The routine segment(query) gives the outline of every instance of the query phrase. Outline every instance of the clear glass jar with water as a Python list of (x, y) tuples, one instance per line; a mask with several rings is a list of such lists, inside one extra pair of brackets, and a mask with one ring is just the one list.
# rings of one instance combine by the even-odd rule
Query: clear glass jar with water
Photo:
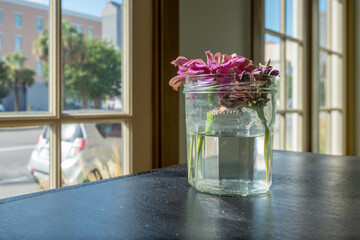
[(275, 113), (277, 86), (276, 82), (277, 77), (266, 75), (255, 76), (250, 74), (210, 74), (206, 75), (196, 75), (187, 77), (184, 87), (185, 99), (187, 142), (188, 181), (193, 187), (202, 192), (223, 195), (247, 195), (264, 193), (269, 190), (272, 180), (272, 162), (273, 128), (275, 120)]

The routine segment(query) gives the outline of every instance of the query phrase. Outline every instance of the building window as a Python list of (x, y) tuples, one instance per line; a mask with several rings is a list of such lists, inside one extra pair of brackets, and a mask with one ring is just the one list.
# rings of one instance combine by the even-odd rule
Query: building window
[(0, 50), (2, 48), (3, 38), (1, 32), (0, 35)]
[(18, 51), (22, 50), (22, 37), (20, 36), (15, 36), (15, 50)]
[(0, 11), (0, 25), (2, 25), (3, 21), (3, 13), (1, 9)]
[(82, 33), (83, 28), (81, 24), (73, 24), (73, 26), (76, 30), (77, 32)]
[(93, 27), (89, 27), (89, 29), (87, 30), (89, 30), (88, 34), (88, 38), (91, 39), (93, 38)]
[(38, 75), (42, 76), (43, 74), (43, 69), (42, 62), (38, 60), (37, 63), (37, 75)]
[(42, 31), (43, 29), (43, 19), (40, 17), (39, 16), (36, 20), (37, 24), (37, 29), (38, 31)]
[(22, 15), (20, 13), (16, 13), (15, 16), (15, 27), (19, 28), (22, 27)]

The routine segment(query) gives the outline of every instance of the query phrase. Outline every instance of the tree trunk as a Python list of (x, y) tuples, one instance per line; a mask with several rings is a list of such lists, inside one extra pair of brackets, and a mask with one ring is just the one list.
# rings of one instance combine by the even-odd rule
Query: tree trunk
[(83, 108), (83, 109), (87, 109), (88, 107), (88, 98), (89, 100), (88, 94), (84, 93), (82, 94)]
[(95, 98), (95, 107), (96, 109), (100, 109), (101, 107), (101, 99), (102, 98), (99, 97)]
[(18, 112), (19, 110), (19, 104), (18, 89), (18, 83), (19, 82), (15, 81), (14, 86), (14, 111)]

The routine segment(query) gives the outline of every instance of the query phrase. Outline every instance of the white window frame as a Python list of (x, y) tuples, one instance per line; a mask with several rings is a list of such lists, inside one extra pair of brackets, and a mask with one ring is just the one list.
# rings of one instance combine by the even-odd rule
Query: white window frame
[[(332, 123), (331, 115), (327, 118), (327, 135), (326, 137), (329, 141), (325, 149), (325, 154), (346, 155), (346, 146), (347, 138), (346, 133), (347, 123), (346, 100), (346, 88), (347, 84), (346, 81), (340, 81), (340, 85), (341, 103), (341, 107), (331, 107), (328, 103), (324, 103), (329, 106), (321, 107), (319, 98), (318, 101), (317, 106), (314, 107), (313, 116), (313, 122), (317, 121), (317, 128), (313, 138), (316, 144), (314, 147), (314, 152), (320, 152), (319, 143), (319, 117), (320, 113), (328, 113), (328, 116), (333, 112), (338, 112), (342, 115), (341, 122), (341, 127), (340, 139), (332, 137), (333, 128), (331, 127)], [(342, 79), (346, 80), (346, 58), (347, 60), (346, 51), (346, 17), (347, 1), (341, 0), (337, 0), (343, 4), (342, 21), (342, 26), (339, 27), (343, 32), (341, 40), (341, 47), (339, 51), (335, 51), (331, 49), (331, 38), (332, 28), (331, 24), (332, 4), (333, 0), (327, 0), (328, 11), (327, 20), (327, 38), (329, 41), (329, 46), (325, 47), (317, 46), (317, 53), (313, 53), (316, 57), (317, 68), (320, 68), (320, 52), (323, 52), (329, 55), (327, 58), (327, 65), (328, 67), (326, 76), (330, 78), (326, 80), (329, 84), (326, 94), (330, 95), (331, 91), (331, 79), (335, 76), (332, 76), (330, 68), (331, 68), (331, 56), (335, 55), (342, 59)], [(318, 1), (317, 1), (315, 17), (319, 20), (319, 10)], [(320, 96), (320, 86), (314, 87), (315, 95)], [(316, 38), (312, 40), (315, 42), (320, 42), (320, 38), (317, 31)], [(320, 83), (320, 76), (318, 71), (317, 73), (316, 79), (319, 85)], [(338, 145), (339, 143), (340, 149), (337, 149)], [(320, 25), (320, 22), (316, 23)]]
[[(119, 122), (124, 123), (124, 174), (152, 169), (152, 97), (151, 93), (152, 83), (152, 64), (147, 64), (152, 62), (152, 6), (150, 1), (139, 1), (123, 0), (124, 37), (123, 46), (123, 82), (122, 91), (124, 102), (122, 112), (103, 112), (99, 113), (89, 112), (70, 113), (62, 112), (62, 97), (61, 44), (61, 1), (50, 1), (49, 18), (50, 39), (49, 90), (49, 113), (9, 113), (0, 115), (0, 127), (50, 126), (50, 188), (57, 188), (61, 186), (61, 125), (67, 123), (94, 122)], [(132, 71), (133, 67), (142, 71)], [(140, 150), (134, 151), (135, 148)]]
[[(324, 108), (320, 109), (319, 66), (319, 56), (320, 50), (326, 50), (319, 47), (319, 5), (318, 0), (303, 0), (303, 4), (304, 13), (303, 20), (304, 28), (303, 37), (304, 61), (303, 65), (304, 69), (302, 88), (305, 90), (302, 95), (303, 113), (303, 146), (301, 151), (319, 152), (319, 115), (320, 111), (341, 111), (342, 115), (342, 131), (340, 139), (336, 141), (341, 144), (341, 155), (346, 153), (347, 138), (346, 133), (347, 128), (346, 95), (347, 80), (343, 82), (341, 93), (342, 103), (341, 109), (337, 108)], [(347, 58), (346, 53), (346, 18), (347, 0), (340, 0), (343, 4), (343, 23), (342, 27), (344, 31), (342, 42), (342, 48), (344, 52), (341, 54), (343, 62), (342, 76), (344, 80), (346, 79), (346, 62)], [(269, 33), (276, 36), (277, 32), (265, 30), (265, 17), (262, 22), (255, 19), (255, 24), (262, 26), (262, 30), (255, 31), (254, 36), (254, 42), (264, 44), (264, 34)], [(261, 14), (265, 16), (265, 0), (255, 0), (256, 7), (254, 9), (255, 16), (261, 19)], [(252, 50), (255, 57), (263, 59), (264, 49)], [(284, 73), (286, 69), (281, 69), (281, 82), (284, 82)], [(293, 112), (293, 110), (289, 111), (283, 111), (282, 109), (276, 113), (284, 114)], [(282, 9), (285, 9), (285, 0), (281, 0)], [(282, 11), (281, 19), (285, 19), (285, 11)], [(279, 33), (278, 37), (286, 38), (287, 37)], [(285, 131), (283, 129), (282, 134), (282, 139), (284, 139)], [(286, 55), (282, 51), (282, 60)], [(284, 94), (284, 86), (280, 94)], [(284, 148), (284, 140), (281, 143)], [(333, 51), (329, 52), (339, 55)], [(309, 37), (311, 31), (312, 38)], [(280, 27), (284, 29), (285, 26)], [(284, 128), (284, 122), (282, 127)], [(294, 112), (299, 112), (295, 110)]]
[[(307, 115), (304, 89), (306, 89), (306, 84), (305, 77), (307, 76), (305, 64), (306, 50), (306, 31), (301, 32), (301, 38), (295, 38), (286, 34), (286, 0), (280, 0), (280, 33), (272, 30), (265, 28), (265, 22), (263, 23), (264, 29), (264, 38), (266, 34), (280, 38), (281, 44), (280, 61), (281, 59), (280, 80), (280, 86), (278, 94), (280, 95), (280, 106), (275, 113), (280, 116), (280, 150), (289, 150), (286, 146), (287, 141), (286, 130), (286, 122), (287, 124), (286, 116), (290, 114), (298, 114), (298, 120), (301, 129), (298, 132), (296, 139), (293, 139), (297, 145), (295, 151), (304, 151), (306, 147), (305, 139), (307, 138), (305, 128)], [(287, 108), (286, 98), (286, 41), (294, 42), (295, 43), (302, 47), (302, 59), (301, 66), (299, 70), (300, 74), (299, 91), (299, 105), (297, 109), (292, 108), (292, 109)], [(305, 1), (299, 1), (303, 4), (299, 9), (303, 12), (304, 16), (300, 16), (299, 24), (299, 28), (306, 27), (305, 20), (306, 18), (304, 9), (306, 9)], [(265, 0), (264, 1), (264, 8), (265, 6)]]
[[(94, 27), (93, 26), (89, 26), (88, 29), (88, 38), (91, 39), (94, 37)], [(90, 38), (90, 30), (92, 30), (92, 35)]]

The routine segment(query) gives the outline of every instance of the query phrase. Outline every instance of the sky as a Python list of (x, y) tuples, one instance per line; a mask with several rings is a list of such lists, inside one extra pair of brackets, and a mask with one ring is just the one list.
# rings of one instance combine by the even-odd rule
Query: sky
[[(62, 8), (65, 9), (78, 12), (85, 14), (87, 14), (98, 17), (101, 17), (101, 11), (105, 5), (108, 0), (62, 0)], [(27, 1), (46, 5), (49, 5), (49, 0), (25, 0), (23, 1)], [(123, 1), (121, 0), (111, 0), (114, 2), (120, 3)]]

